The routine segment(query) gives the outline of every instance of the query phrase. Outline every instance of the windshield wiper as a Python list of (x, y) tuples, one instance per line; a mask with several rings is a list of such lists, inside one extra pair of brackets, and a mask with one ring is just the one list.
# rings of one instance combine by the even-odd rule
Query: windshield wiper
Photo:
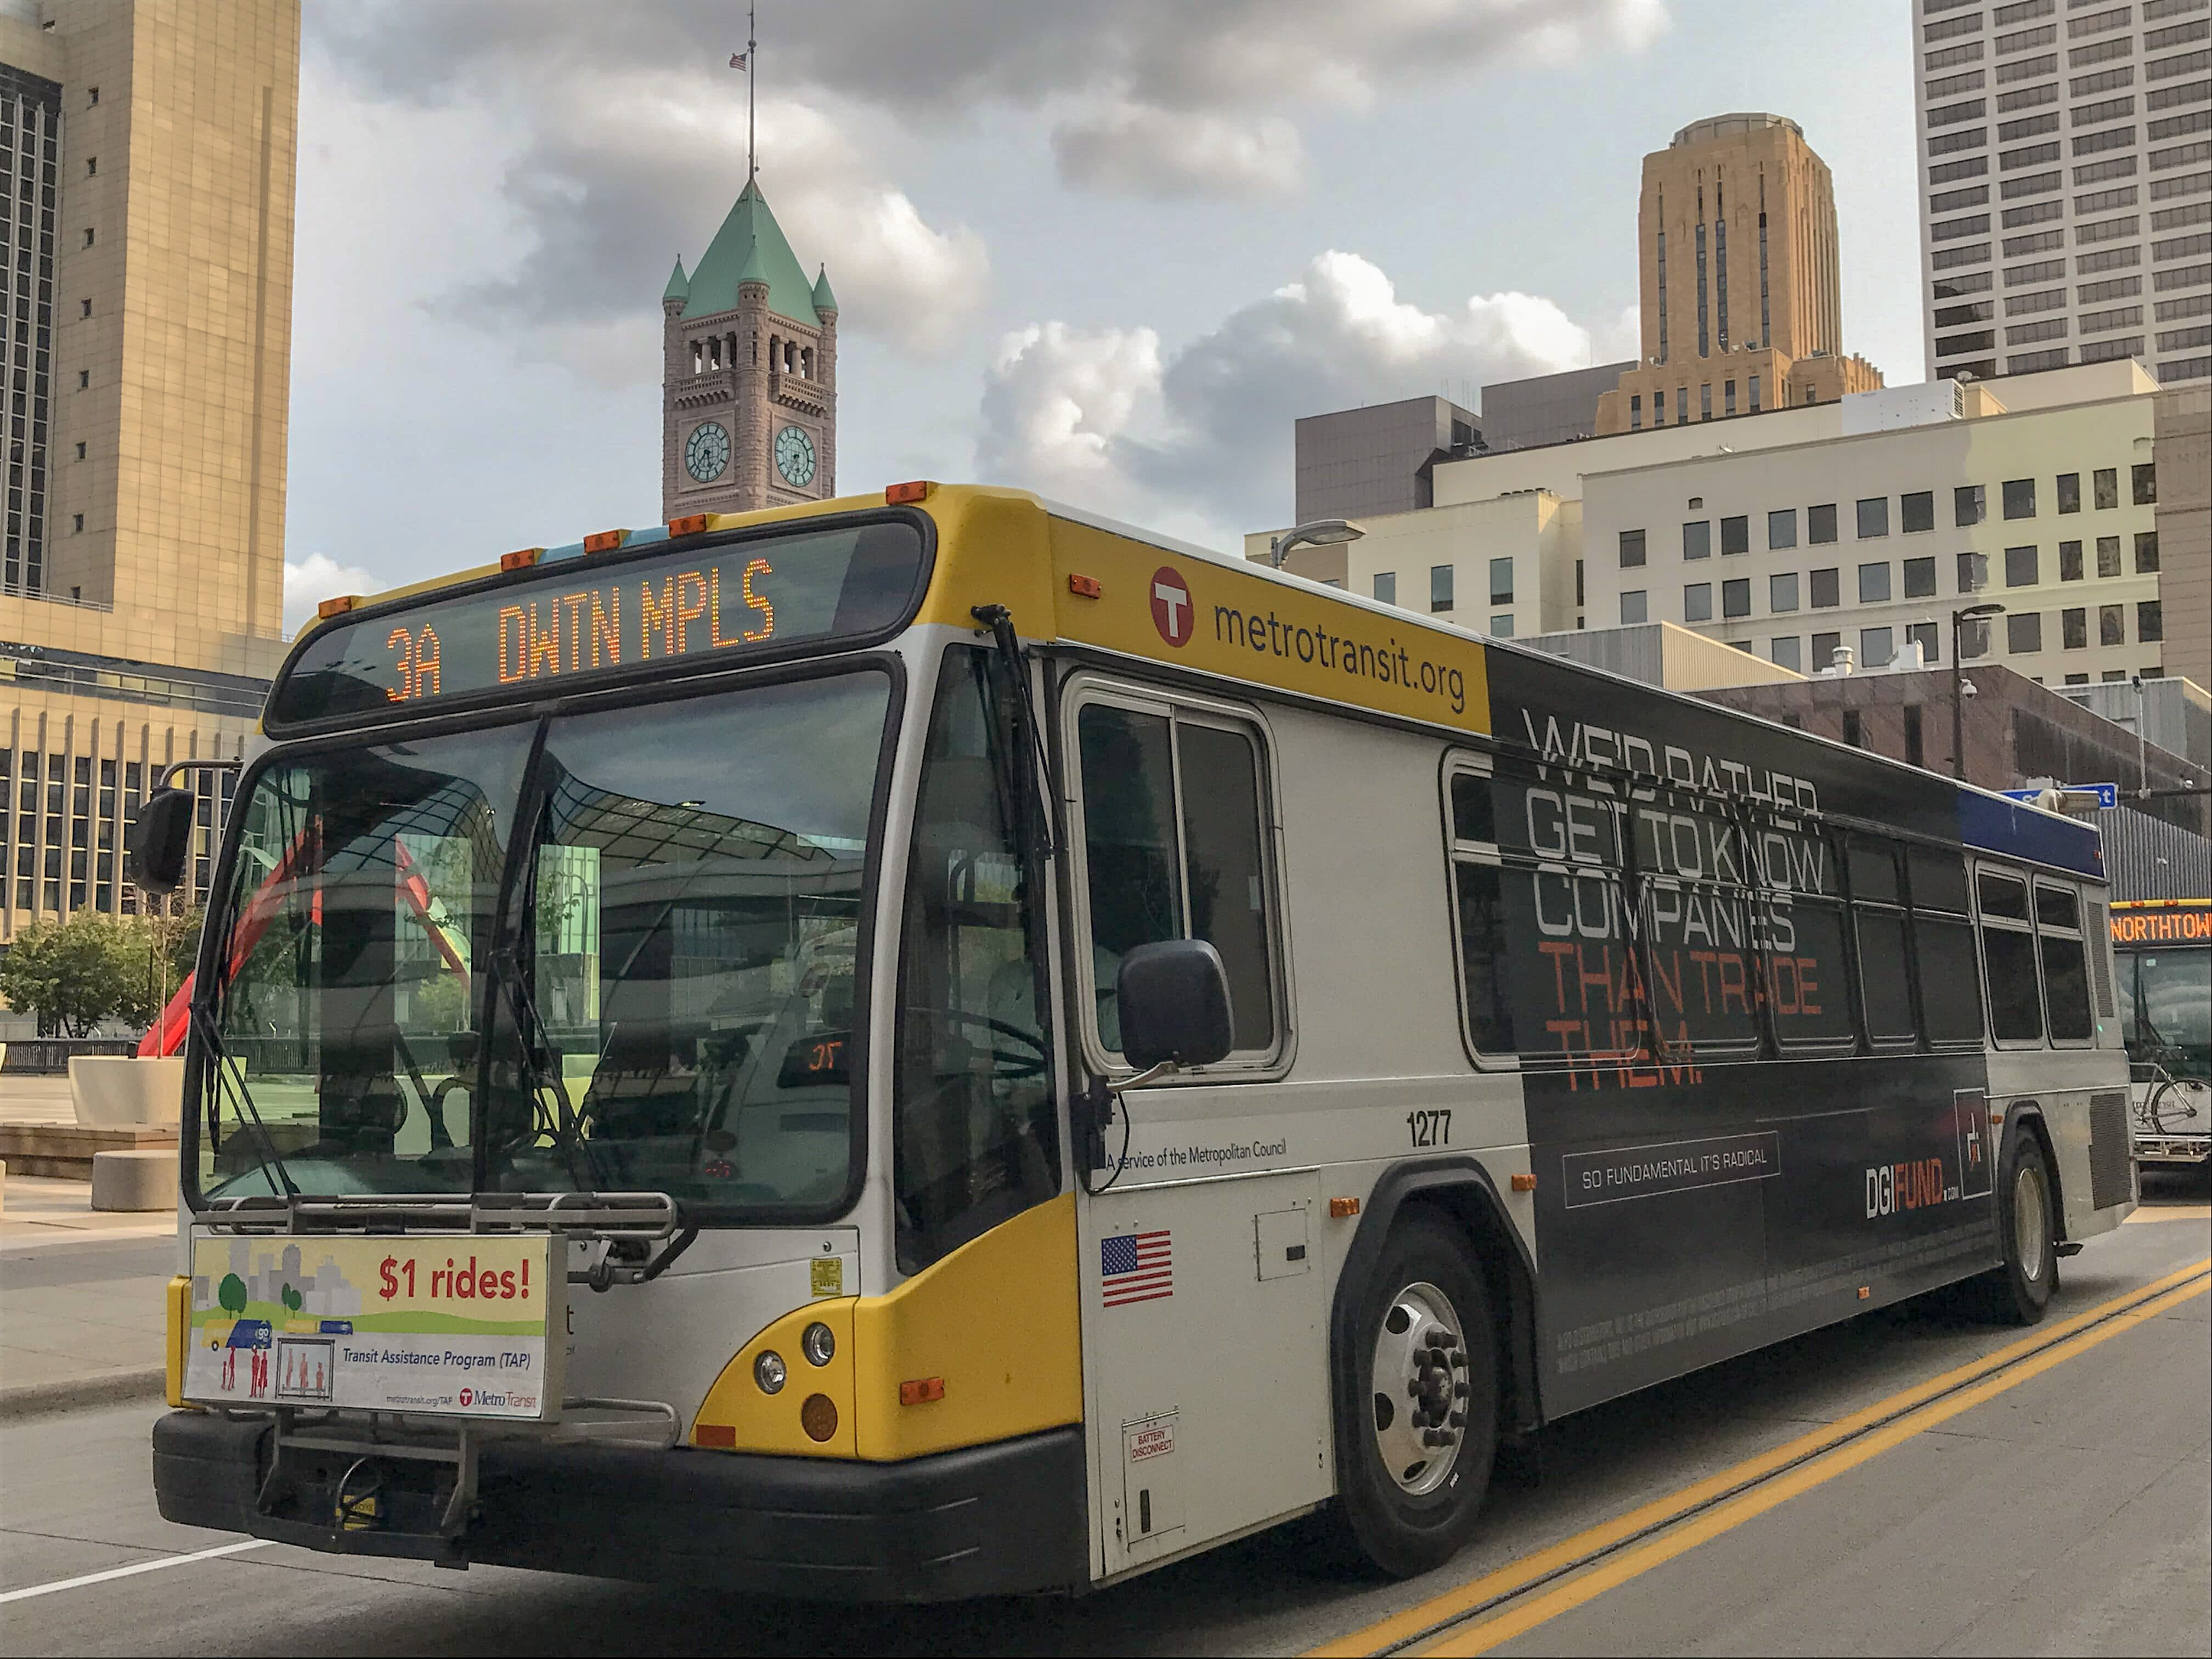
[(522, 973), (520, 954), (509, 947), (494, 956), (493, 971), (495, 982), (507, 995), (515, 1024), (521, 1066), (532, 1105), (532, 1132), (538, 1131), (544, 1091), (551, 1091), (559, 1112), (551, 1135), (568, 1164), (571, 1179), (576, 1178), (579, 1154), (587, 1179), (580, 1184), (585, 1190), (596, 1190), (600, 1182), (596, 1152), (581, 1134), (564, 1081), (550, 1058), (555, 1054), (550, 1033)]
[[(292, 1179), (244, 1079), (242, 1066), (235, 1074), (227, 1063), (228, 1051), (210, 1012), (196, 1002), (190, 1006), (188, 1017), (199, 1033), (217, 1076), (234, 1091), (246, 1114), (241, 1121), (248, 1121), (259, 1139), (258, 1162), (273, 1169), (287, 1196), (298, 1196), (301, 1190)], [(220, 1149), (219, 1109), (210, 1120), (211, 1154)]]

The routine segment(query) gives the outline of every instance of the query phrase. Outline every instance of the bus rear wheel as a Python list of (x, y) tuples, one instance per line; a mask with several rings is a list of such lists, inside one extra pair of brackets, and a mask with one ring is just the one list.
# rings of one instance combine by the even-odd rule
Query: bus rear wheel
[(1340, 1391), (1340, 1518), (1358, 1554), (1384, 1573), (1403, 1578), (1429, 1570), (1451, 1558), (1471, 1534), (1490, 1477), (1497, 1441), (1498, 1349), (1489, 1298), (1465, 1236), (1435, 1215), (1416, 1212), (1399, 1221), (1360, 1294), (1350, 1373), (1358, 1388)]
[(2027, 1326), (2040, 1322), (2057, 1287), (2058, 1232), (2052, 1180), (2041, 1142), (2035, 1134), (2024, 1129), (2009, 1135), (1996, 1186), (2002, 1265), (1977, 1281), (1985, 1311), (1997, 1322)]

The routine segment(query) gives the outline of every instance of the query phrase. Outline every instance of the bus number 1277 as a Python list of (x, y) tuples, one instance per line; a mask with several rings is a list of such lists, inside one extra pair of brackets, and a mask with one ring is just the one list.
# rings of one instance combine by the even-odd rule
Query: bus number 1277
[(1407, 1117), (1412, 1146), (1416, 1148), (1449, 1146), (1451, 1110), (1412, 1111)]

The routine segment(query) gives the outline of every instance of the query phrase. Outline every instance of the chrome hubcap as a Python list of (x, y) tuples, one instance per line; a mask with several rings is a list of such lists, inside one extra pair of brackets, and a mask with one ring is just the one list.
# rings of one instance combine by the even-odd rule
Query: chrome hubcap
[(2039, 1281), (2045, 1270), (2048, 1224), (2045, 1187), (2041, 1170), (2032, 1164), (2023, 1164), (2016, 1173), (2013, 1201), (2015, 1252), (2024, 1278), (2031, 1283)]
[(1464, 1438), (1469, 1389), (1462, 1327), (1448, 1297), (1434, 1285), (1419, 1281), (1403, 1288), (1392, 1298), (1376, 1333), (1371, 1373), (1371, 1420), (1379, 1459), (1400, 1489), (1415, 1497), (1432, 1492), (1449, 1477)]

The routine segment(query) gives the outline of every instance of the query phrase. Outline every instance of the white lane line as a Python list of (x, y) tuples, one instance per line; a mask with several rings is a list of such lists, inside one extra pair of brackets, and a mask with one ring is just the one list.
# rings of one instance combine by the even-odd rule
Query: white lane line
[(275, 1540), (253, 1539), (193, 1553), (171, 1556), (0, 1594), (0, 1605), (7, 1603), (264, 1547)]

